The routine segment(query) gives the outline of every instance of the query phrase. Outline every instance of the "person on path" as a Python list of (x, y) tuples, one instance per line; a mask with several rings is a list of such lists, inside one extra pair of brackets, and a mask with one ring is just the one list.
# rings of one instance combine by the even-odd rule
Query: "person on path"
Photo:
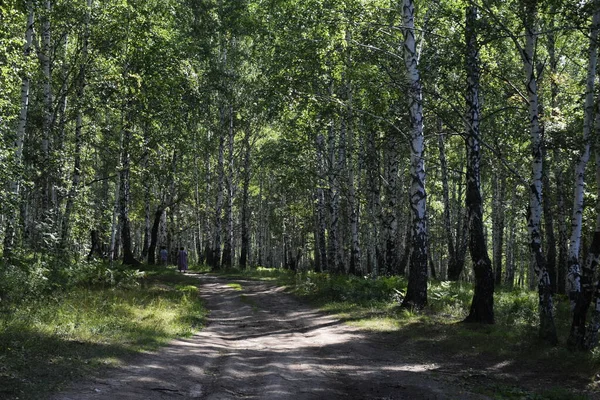
[(161, 264), (164, 266), (167, 266), (168, 252), (165, 246), (162, 246), (160, 252), (159, 252)]
[(178, 254), (177, 259), (178, 270), (185, 273), (186, 272), (188, 268), (188, 264), (187, 253), (184, 248), (185, 247), (181, 247)]

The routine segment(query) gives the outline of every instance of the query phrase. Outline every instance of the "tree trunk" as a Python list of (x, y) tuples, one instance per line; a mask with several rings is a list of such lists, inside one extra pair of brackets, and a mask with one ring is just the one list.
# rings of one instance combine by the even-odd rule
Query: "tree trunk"
[[(556, 211), (558, 230), (558, 256), (556, 264), (557, 268), (555, 291), (560, 294), (565, 294), (566, 290), (566, 277), (568, 268), (568, 234), (567, 217), (565, 201), (565, 189), (567, 186), (564, 180), (564, 173), (563, 168), (560, 162), (559, 146), (562, 141), (556, 143), (553, 152), (553, 157), (555, 161), (556, 201)], [(549, 63), (552, 76), (558, 76), (558, 60), (556, 56), (556, 43), (554, 17), (551, 17), (547, 38), (547, 43), (550, 62)], [(557, 79), (550, 79), (550, 90), (551, 94), (550, 107), (551, 111), (550, 116), (553, 121), (558, 117), (558, 111), (559, 107), (558, 102), (559, 88)], [(550, 14), (555, 15), (555, 6)], [(552, 139), (556, 142), (557, 137)]]
[(42, 166), (43, 172), (42, 204), (41, 211), (45, 216), (51, 209), (51, 193), (52, 189), (51, 168), (51, 140), (53, 124), (53, 103), (52, 80), (51, 57), (52, 52), (51, 39), (51, 25), (50, 18), (52, 11), (52, 2), (49, 0), (45, 0), (41, 24), (42, 46), (40, 55), (39, 55), (43, 77), (43, 107), (42, 130)]
[(444, 206), (444, 215), (443, 213), (446, 234), (444, 236), (446, 237), (448, 249), (448, 280), (457, 281), (459, 278), (464, 266), (464, 261), (462, 264), (457, 258), (457, 251), (453, 235), (450, 233), (453, 231), (452, 227), (450, 198), (449, 194), (448, 173), (448, 167), (445, 152), (444, 135), (441, 118), (438, 122), (438, 146), (440, 158), (440, 164), (442, 179), (442, 191)]
[(130, 190), (130, 145), (132, 137), (131, 127), (127, 126), (123, 126), (123, 149), (121, 159), (120, 184), (120, 219), (123, 259), (123, 265), (136, 265), (140, 263), (135, 258), (132, 249), (131, 232), (129, 214)]
[[(29, 107), (30, 85), (30, 77), (25, 73), (21, 82), (21, 94), (19, 118), (15, 136), (14, 147), (14, 164), (15, 174), (10, 186), (10, 190), (12, 195), (12, 202), (6, 222), (3, 252), (3, 256), (6, 260), (10, 260), (11, 254), (15, 243), (16, 227), (16, 223), (19, 211), (19, 206), (21, 202), (21, 192), (20, 187), (22, 178), (23, 152), (24, 139)], [(26, 4), (28, 15), (25, 35), (24, 58), (28, 59), (31, 53), (33, 32), (34, 16), (34, 10), (32, 0), (28, 0)]]
[(250, 253), (250, 244), (249, 209), (249, 189), (251, 173), (250, 168), (251, 151), (250, 138), (250, 129), (248, 128), (245, 133), (243, 142), (244, 146), (244, 165), (243, 169), (244, 173), (243, 178), (242, 196), (241, 217), (241, 239), (240, 262), (240, 268), (245, 270), (248, 266), (248, 257)]
[(505, 178), (501, 172), (495, 174), (494, 179), (494, 188), (492, 217), (493, 233), (493, 269), (495, 277), (495, 284), (498, 286), (502, 284), (503, 268), (502, 264), (504, 244), (505, 210), (504, 198), (505, 196), (505, 187), (506, 185)]
[(335, 153), (336, 142), (335, 137), (335, 128), (332, 121), (328, 127), (329, 161), (330, 168), (328, 172), (329, 189), (328, 193), (329, 213), (329, 226), (328, 259), (329, 263), (328, 268), (332, 273), (339, 273), (341, 264), (340, 254), (339, 231), (340, 192), (336, 158)]
[[(352, 99), (353, 99), (352, 86), (349, 78), (346, 75), (345, 80), (346, 102), (347, 102), (345, 120), (347, 132), (347, 154), (346, 159), (347, 187), (347, 209), (350, 228), (350, 257), (348, 270), (350, 274), (357, 275), (361, 275), (363, 271), (361, 264), (361, 250), (359, 236), (359, 207), (356, 194), (354, 153), (355, 151), (354, 121)], [(351, 51), (352, 35), (350, 30), (347, 30), (345, 40), (347, 47), (346, 67), (349, 71), (353, 66)]]
[[(215, 219), (213, 235), (212, 262), (211, 266), (213, 270), (217, 270), (221, 268), (221, 240), (222, 218), (223, 199), (224, 179), (224, 156), (225, 136), (222, 132), (219, 136), (219, 148), (218, 152), (217, 175), (218, 173), (217, 182), (215, 208)], [(224, 121), (224, 111), (221, 109), (221, 121)], [(223, 126), (223, 122), (219, 125)]]
[(161, 203), (158, 207), (154, 215), (154, 219), (153, 224), (151, 229), (150, 242), (148, 250), (148, 261), (147, 261), (149, 265), (156, 265), (156, 252), (158, 241), (158, 237), (159, 229), (163, 214), (165, 209)]
[(368, 269), (375, 277), (380, 274), (379, 256), (380, 252), (379, 247), (380, 242), (379, 223), (381, 211), (380, 186), (380, 178), (379, 155), (375, 140), (375, 130), (370, 128), (367, 138), (366, 167), (367, 171), (365, 176), (366, 180), (368, 209), (367, 213), (369, 222), (369, 228), (367, 238), (367, 257), (369, 266)]
[(466, 117), (467, 131), (467, 186), (466, 203), (469, 225), (469, 248), (476, 279), (474, 294), (469, 313), (464, 322), (472, 322), (494, 324), (494, 297), (494, 277), (491, 263), (487, 251), (487, 246), (483, 226), (483, 203), (481, 195), (480, 170), (480, 143), (481, 137), (479, 125), (480, 119), (479, 92), (479, 49), (476, 36), (477, 10), (476, 6), (468, 6), (466, 12), (466, 23), (465, 36), (466, 40), (467, 102), (467, 113)]
[(76, 103), (75, 151), (72, 180), (66, 203), (61, 238), (61, 248), (65, 249), (70, 239), (71, 227), (71, 216), (73, 211), (75, 198), (78, 191), (81, 179), (81, 158), (83, 119), (83, 110), (86, 81), (86, 72), (88, 60), (89, 25), (91, 9), (91, 0), (86, 0), (86, 9), (85, 24), (82, 42), (82, 53), (77, 80)]
[(414, 14), (414, 0), (404, 0), (403, 4), (404, 36), (404, 56), (407, 80), (409, 88), (407, 95), (410, 114), (411, 155), (410, 172), (412, 181), (410, 191), (410, 205), (413, 213), (412, 228), (412, 247), (410, 263), (410, 273), (407, 292), (403, 302), (403, 306), (421, 308), (427, 304), (428, 259), (427, 254), (428, 243), (426, 206), (425, 173), (423, 153), (424, 149), (423, 112), (422, 103), (422, 90), (418, 68), (418, 61), (415, 37)]
[(234, 167), (234, 135), (235, 135), (233, 123), (233, 107), (229, 107), (228, 153), (226, 185), (227, 189), (227, 201), (225, 207), (225, 214), (227, 219), (225, 239), (222, 260), (222, 266), (227, 269), (233, 267), (233, 242), (234, 238), (233, 213), (234, 187), (234, 175), (233, 171)]
[(524, 20), (526, 45), (521, 50), (524, 66), (529, 104), (529, 120), (532, 149), (532, 174), (530, 188), (530, 201), (528, 213), (528, 229), (530, 237), (530, 246), (534, 271), (536, 275), (539, 297), (540, 337), (554, 345), (558, 342), (553, 313), (553, 302), (549, 276), (547, 270), (546, 262), (542, 248), (540, 226), (543, 200), (542, 193), (543, 159), (541, 130), (539, 119), (537, 84), (533, 59), (537, 33), (535, 29), (536, 13), (536, 1), (525, 0), (525, 10)]
[(574, 311), (581, 295), (581, 268), (579, 261), (581, 242), (582, 222), (584, 203), (584, 179), (585, 171), (590, 155), (591, 137), (594, 120), (595, 111), (594, 96), (598, 49), (597, 43), (600, 26), (600, 1), (595, 0), (593, 18), (590, 33), (590, 40), (588, 48), (588, 61), (583, 129), (583, 143), (584, 147), (575, 171), (575, 190), (572, 216), (571, 221), (571, 232), (569, 252), (569, 266), (567, 278), (567, 291), (571, 304), (572, 311)]
[(325, 182), (325, 140), (323, 134), (319, 131), (315, 137), (316, 155), (317, 185), (315, 193), (315, 201), (317, 225), (317, 238), (316, 251), (318, 259), (318, 263), (321, 272), (329, 269), (327, 257), (326, 234), (327, 226), (326, 215)]
[(382, 267), (380, 273), (387, 275), (395, 273), (398, 269), (398, 250), (396, 246), (398, 241), (398, 226), (397, 215), (398, 201), (397, 197), (398, 189), (398, 139), (393, 127), (388, 130), (384, 153), (385, 159), (385, 192), (384, 213), (384, 227), (385, 263)]

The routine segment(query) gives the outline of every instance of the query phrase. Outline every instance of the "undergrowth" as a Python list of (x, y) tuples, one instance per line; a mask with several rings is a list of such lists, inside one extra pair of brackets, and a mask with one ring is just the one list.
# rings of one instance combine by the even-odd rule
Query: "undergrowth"
[[(119, 364), (135, 353), (144, 350), (153, 350), (175, 337), (189, 336), (202, 325), (205, 314), (194, 279), (169, 269), (157, 267), (134, 270), (119, 266), (111, 268), (109, 264), (94, 263), (66, 268), (61, 277), (48, 276), (39, 283), (46, 288), (33, 290), (31, 286), (9, 292), (10, 287), (21, 277), (3, 285), (5, 295), (0, 312), (0, 399), (39, 399), (42, 393), (47, 393), (60, 387), (72, 379), (82, 376), (102, 366)], [(30, 271), (24, 271), (23, 276), (30, 275)], [(61, 278), (63, 286), (57, 285)]]

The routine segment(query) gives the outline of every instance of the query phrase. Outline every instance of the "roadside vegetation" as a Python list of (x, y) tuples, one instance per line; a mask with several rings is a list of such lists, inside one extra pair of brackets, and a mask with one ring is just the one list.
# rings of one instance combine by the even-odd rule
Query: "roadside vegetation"
[[(438, 362), (451, 360), (457, 370), (441, 370), (445, 374), (454, 374), (470, 386), (480, 386), (480, 391), (498, 399), (587, 399), (586, 395), (571, 391), (569, 387), (582, 386), (588, 391), (598, 391), (600, 381), (600, 352), (597, 348), (591, 352), (573, 352), (567, 349), (565, 342), (569, 332), (569, 303), (567, 297), (557, 296), (555, 313), (560, 342), (555, 348), (538, 339), (537, 292), (519, 288), (496, 288), (495, 307), (496, 325), (460, 323), (468, 314), (472, 293), (472, 284), (465, 282), (430, 281), (428, 289), (428, 306), (420, 312), (400, 307), (407, 285), (405, 277), (358, 277), (309, 272), (297, 273), (287, 270), (259, 268), (241, 271), (230, 270), (222, 274), (235, 278), (261, 279), (285, 286), (292, 292), (326, 312), (334, 314), (351, 325), (380, 334), (381, 338), (392, 347), (406, 349), (407, 360)], [(496, 379), (503, 379), (503, 374), (520, 374), (520, 382), (507, 381), (499, 386)], [(489, 373), (490, 368), (498, 373)]]
[(73, 276), (49, 277), (40, 272), (38, 282), (30, 273), (37, 268), (31, 267), (28, 273), (21, 267), (22, 278), (29, 278), (20, 283), (17, 274), (6, 275), (1, 282), (3, 297), (0, 308), (0, 399), (39, 399), (73, 379), (84, 376), (103, 367), (119, 365), (140, 351), (154, 350), (175, 337), (187, 337), (202, 326), (205, 313), (194, 278), (178, 273), (171, 268), (142, 266), (140, 271), (96, 262), (78, 264), (77, 271), (71, 270)]

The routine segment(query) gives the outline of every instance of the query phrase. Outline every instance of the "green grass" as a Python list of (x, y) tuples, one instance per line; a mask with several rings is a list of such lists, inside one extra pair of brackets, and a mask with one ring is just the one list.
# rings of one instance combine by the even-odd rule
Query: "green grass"
[(148, 268), (139, 285), (128, 285), (124, 287), (78, 287), (21, 304), (14, 308), (4, 308), (0, 318), (0, 399), (38, 399), (40, 393), (47, 393), (60, 387), (70, 380), (85, 375), (102, 366), (119, 364), (138, 351), (155, 349), (176, 337), (189, 336), (202, 325), (206, 313), (199, 299), (199, 294), (193, 278), (168, 270), (157, 268)]
[(229, 283), (226, 285), (232, 288), (237, 291), (241, 291), (242, 289), (242, 288), (241, 284), (237, 283)]

